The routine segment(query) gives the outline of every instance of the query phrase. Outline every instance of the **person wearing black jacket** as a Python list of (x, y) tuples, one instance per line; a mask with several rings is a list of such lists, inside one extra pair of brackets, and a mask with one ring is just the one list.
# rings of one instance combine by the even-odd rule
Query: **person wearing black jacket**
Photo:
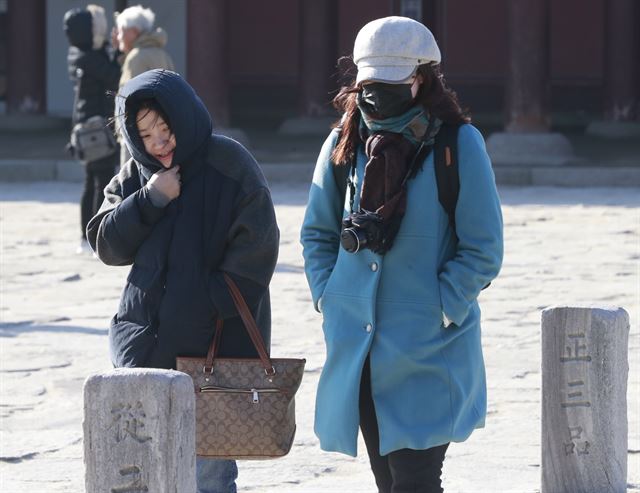
[[(202, 101), (180, 75), (167, 70), (154, 69), (139, 75), (125, 84), (116, 100), (116, 113), (124, 142), (132, 156), (105, 189), (105, 200), (97, 215), (88, 224), (87, 237), (98, 258), (108, 265), (132, 265), (118, 308), (109, 328), (110, 350), (113, 364), (117, 367), (175, 368), (176, 356), (205, 357), (214, 334), (216, 319), (223, 319), (225, 328), (220, 347), (220, 356), (257, 357), (256, 351), (238, 314), (224, 279), (225, 273), (235, 281), (249, 306), (266, 343), (269, 348), (271, 315), (268, 287), (277, 261), (279, 233), (270, 192), (259, 166), (246, 149), (232, 139), (212, 134), (212, 121)], [(198, 493), (236, 493), (236, 462), (227, 460), (197, 459)]]
[[(110, 119), (113, 114), (113, 93), (117, 92), (121, 69), (117, 59), (117, 53), (113, 53), (107, 40), (107, 23), (104, 9), (96, 5), (90, 5), (83, 9), (76, 8), (68, 11), (64, 17), (64, 30), (70, 44), (67, 58), (69, 75), (74, 87), (74, 103), (72, 117), (72, 124), (82, 123), (97, 115)], [(84, 185), (80, 205), (81, 242), (76, 253), (90, 252), (84, 233), (90, 219), (97, 211), (104, 198), (103, 190), (112, 177), (119, 162), (118, 153), (94, 161), (84, 162), (85, 176)]]

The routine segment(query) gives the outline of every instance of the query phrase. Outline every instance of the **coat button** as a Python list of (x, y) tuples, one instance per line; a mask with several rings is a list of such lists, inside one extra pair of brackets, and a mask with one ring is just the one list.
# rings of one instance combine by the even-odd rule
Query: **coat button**
[(370, 265), (370, 269), (374, 272), (376, 272), (378, 269), (378, 263), (376, 262), (372, 262)]
[(370, 325), (370, 323), (365, 326), (365, 329), (368, 334), (369, 333), (371, 332), (373, 328), (371, 323)]

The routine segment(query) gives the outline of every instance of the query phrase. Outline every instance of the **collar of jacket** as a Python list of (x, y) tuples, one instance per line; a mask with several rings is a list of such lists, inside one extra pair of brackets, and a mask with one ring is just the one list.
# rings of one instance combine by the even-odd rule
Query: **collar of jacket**
[(155, 47), (162, 48), (166, 45), (168, 37), (166, 31), (159, 27), (154, 30), (155, 31), (142, 33), (135, 41), (133, 44), (134, 47), (140, 48), (144, 48)]

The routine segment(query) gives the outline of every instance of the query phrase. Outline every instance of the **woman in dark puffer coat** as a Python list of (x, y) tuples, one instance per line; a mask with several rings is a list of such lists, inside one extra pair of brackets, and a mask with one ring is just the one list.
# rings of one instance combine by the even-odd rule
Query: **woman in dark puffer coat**
[[(112, 362), (115, 366), (174, 368), (176, 356), (205, 357), (214, 333), (216, 319), (223, 319), (225, 328), (220, 347), (220, 356), (257, 357), (256, 351), (240, 319), (224, 280), (224, 273), (234, 280), (250, 308), (265, 341), (269, 346), (271, 317), (268, 287), (277, 261), (279, 233), (269, 189), (258, 165), (246, 149), (232, 139), (212, 134), (212, 122), (204, 104), (182, 77), (173, 72), (155, 69), (144, 73), (126, 83), (116, 101), (119, 127), (131, 156), (105, 190), (105, 200), (99, 212), (89, 223), (87, 234), (91, 246), (102, 261), (109, 265), (132, 265), (117, 313), (112, 320), (109, 333)], [(236, 465), (234, 461), (198, 458), (198, 493), (235, 493)]]
[[(69, 76), (74, 86), (74, 104), (72, 118), (72, 125), (83, 122), (94, 116), (102, 116), (108, 119), (113, 116), (113, 93), (117, 92), (121, 69), (117, 59), (118, 53), (113, 53), (107, 40), (107, 24), (104, 8), (90, 4), (86, 9), (72, 9), (64, 15), (64, 30), (70, 44), (67, 60)], [(86, 227), (90, 219), (97, 211), (104, 198), (103, 190), (113, 176), (119, 161), (118, 152), (96, 161), (84, 162), (85, 178), (80, 211), (81, 242), (76, 253), (90, 252), (85, 237)]]

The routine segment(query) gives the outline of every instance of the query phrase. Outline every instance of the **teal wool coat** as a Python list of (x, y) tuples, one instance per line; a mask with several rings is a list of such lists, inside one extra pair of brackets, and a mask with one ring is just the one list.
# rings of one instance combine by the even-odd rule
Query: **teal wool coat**
[[(301, 234), (306, 273), (316, 309), (322, 312), (326, 351), (326, 360), (317, 389), (315, 431), (324, 450), (356, 455), (359, 424), (358, 395), (364, 360), (370, 355), (372, 391), (380, 435), (380, 453), (384, 455), (403, 448), (425, 449), (452, 441), (464, 441), (474, 429), (483, 426), (486, 412), (486, 385), (480, 333), (480, 310), (476, 299), (480, 292), (499, 272), (503, 254), (502, 217), (494, 176), (481, 134), (472, 125), (462, 125), (458, 137), (460, 192), (455, 214), (457, 240), (438, 198), (432, 151), (426, 158), (422, 170), (408, 184), (407, 210), (392, 249), (382, 257), (367, 249), (354, 254), (346, 252), (339, 244), (341, 218), (349, 212), (348, 197), (341, 197), (334, 180), (330, 156), (339, 135), (334, 129), (324, 144), (317, 161)], [(355, 211), (357, 210), (366, 157), (361, 149), (357, 155)], [(453, 322), (444, 328), (443, 312)]]

